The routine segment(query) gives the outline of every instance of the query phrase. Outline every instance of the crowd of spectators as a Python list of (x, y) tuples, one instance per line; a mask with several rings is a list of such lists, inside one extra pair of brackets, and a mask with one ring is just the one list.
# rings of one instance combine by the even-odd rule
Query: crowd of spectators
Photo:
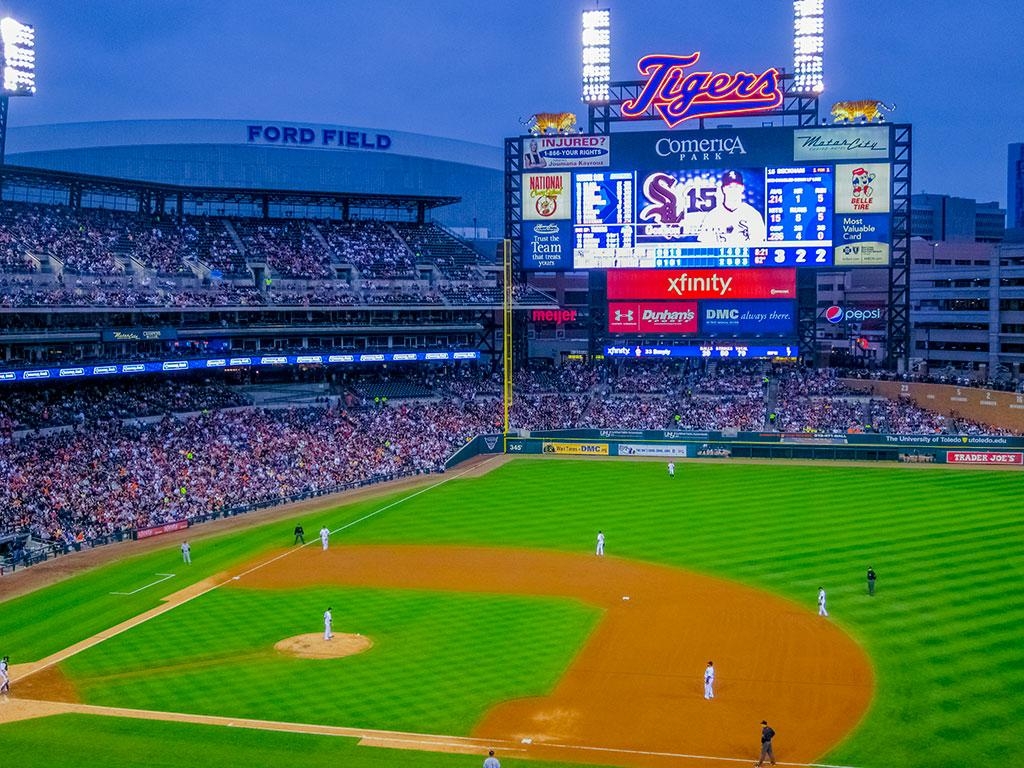
[(124, 382), (99, 382), (86, 386), (67, 384), (63, 385), (8, 387), (0, 400), (0, 435), (8, 435), (17, 430), (33, 430), (62, 426), (92, 425), (104, 421), (134, 419), (151, 416), (212, 410), (249, 405), (252, 400), (239, 390), (222, 384), (170, 378), (160, 379), (147, 378), (140, 381)]
[(319, 228), (332, 251), (336, 262), (352, 265), (363, 279), (397, 279), (417, 277), (416, 264), (408, 247), (386, 222), (362, 221), (358, 222), (334, 222), (318, 224)]
[(319, 280), (331, 277), (330, 255), (321, 238), (317, 236), (310, 222), (302, 221), (285, 221), (270, 223), (248, 220), (235, 220), (234, 225), (245, 247), (249, 261), (265, 261), (276, 275), (288, 278)]
[[(340, 372), (329, 398), (315, 404), (272, 409), (254, 408), (247, 397), (221, 384), (182, 379), (161, 379), (70, 387), (28, 387), (6, 390), (0, 404), (0, 477), (0, 533), (29, 533), (37, 540), (68, 544), (110, 536), (118, 531), (155, 525), (409, 474), (442, 471), (445, 461), (474, 435), (500, 431), (502, 422), (501, 377), (497, 370), (474, 365)], [(574, 428), (777, 431), (832, 434), (850, 432), (1003, 434), (954, 415), (945, 418), (902, 399), (892, 400), (845, 388), (834, 372), (714, 365), (692, 368), (659, 365), (644, 372), (632, 365), (578, 363), (557, 367), (543, 366), (515, 376), (512, 427), (531, 431)], [(374, 392), (404, 393), (401, 400), (375, 396)]]

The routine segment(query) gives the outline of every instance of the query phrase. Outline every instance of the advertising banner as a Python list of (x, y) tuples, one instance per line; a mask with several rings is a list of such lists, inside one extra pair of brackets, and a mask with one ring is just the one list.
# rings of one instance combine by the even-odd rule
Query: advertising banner
[(873, 160), (886, 161), (889, 156), (889, 142), (890, 128), (886, 126), (865, 126), (857, 127), (799, 128), (793, 132), (793, 160), (799, 161), (819, 162), (829, 160)]
[(836, 244), (834, 262), (835, 266), (885, 266), (889, 264), (891, 235), (890, 214), (843, 214), (836, 217)]
[(572, 213), (571, 204), (571, 185), (569, 173), (551, 173), (537, 174), (527, 173), (522, 175), (522, 216), (524, 220), (562, 220), (569, 219)]
[(605, 456), (609, 455), (609, 447), (607, 443), (574, 443), (544, 442), (542, 448), (542, 452), (546, 454), (569, 455), (600, 455)]
[(688, 449), (686, 445), (673, 444), (666, 445), (646, 444), (635, 444), (621, 443), (618, 447), (618, 456), (633, 456), (679, 458), (686, 458), (688, 455)]
[(604, 353), (609, 358), (653, 358), (657, 359), (678, 358), (736, 359), (791, 358), (799, 356), (799, 346), (782, 344), (771, 346), (761, 344), (735, 343), (725, 343), (719, 342), (684, 346), (662, 345), (633, 345), (629, 344), (605, 346)]
[(107, 329), (102, 330), (102, 341), (146, 341), (170, 339), (178, 339), (178, 334), (175, 328), (166, 327), (162, 328), (147, 329), (141, 328)]
[(886, 163), (864, 163), (862, 164), (837, 164), (835, 170), (835, 214), (866, 214), (890, 212), (890, 165)]
[(572, 270), (572, 240), (573, 234), (570, 222), (544, 221), (524, 222), (522, 229), (523, 237), (522, 253), (523, 257), (523, 268), (527, 270)]
[(1024, 453), (1016, 452), (981, 452), (947, 451), (946, 458), (947, 463), (1002, 465), (1024, 465)]
[(595, 136), (571, 135), (569, 136), (539, 136), (523, 141), (523, 168), (527, 170), (543, 169), (608, 167), (610, 158), (610, 136), (606, 135)]
[(650, 300), (705, 299), (796, 299), (796, 270), (791, 268), (753, 269), (632, 270), (613, 270), (608, 273), (608, 299), (646, 299)]
[(188, 528), (188, 521), (184, 520), (179, 520), (172, 522), (147, 528), (140, 529), (136, 531), (136, 539), (142, 539), (173, 532), (186, 529)]
[(608, 331), (615, 333), (696, 333), (698, 328), (698, 308), (696, 302), (610, 302), (608, 306)]
[(742, 301), (734, 302), (706, 301), (700, 303), (700, 333), (711, 335), (755, 336), (767, 334), (772, 335), (783, 335), (794, 334), (796, 327), (796, 304), (792, 301)]

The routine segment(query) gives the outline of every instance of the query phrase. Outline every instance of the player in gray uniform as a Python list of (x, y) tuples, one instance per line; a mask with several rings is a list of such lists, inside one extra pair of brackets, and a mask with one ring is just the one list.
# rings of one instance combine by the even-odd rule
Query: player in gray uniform
[(319, 533), (322, 544), (322, 549), (326, 551), (328, 548), (330, 530), (325, 526), (321, 528)]
[(704, 699), (714, 699), (714, 689), (715, 671), (713, 666), (713, 663), (710, 659), (704, 672)]
[(333, 636), (332, 629), (332, 624), (333, 620), (332, 613), (332, 609), (329, 607), (324, 613), (323, 617), (324, 621), (324, 640), (331, 640)]
[(488, 757), (484, 760), (483, 764), (483, 768), (500, 768), (500, 763), (494, 755), (494, 751), (489, 749)]
[(698, 241), (702, 243), (728, 245), (763, 244), (767, 242), (766, 227), (761, 213), (755, 208), (744, 201), (745, 185), (742, 173), (730, 169), (723, 174), (720, 186), (721, 193), (718, 205), (706, 214), (698, 234)]
[(597, 535), (596, 550), (596, 554), (599, 556), (604, 556), (604, 551), (605, 537), (602, 531), (600, 529)]
[(181, 545), (181, 550), (184, 564), (191, 564), (190, 544), (186, 539)]
[(826, 592), (824, 587), (819, 587), (818, 598), (818, 612), (819, 616), (828, 617), (828, 612), (826, 606)]
[(0, 661), (0, 694), (5, 694), (9, 693), (10, 689), (9, 664), (9, 656), (4, 656)]

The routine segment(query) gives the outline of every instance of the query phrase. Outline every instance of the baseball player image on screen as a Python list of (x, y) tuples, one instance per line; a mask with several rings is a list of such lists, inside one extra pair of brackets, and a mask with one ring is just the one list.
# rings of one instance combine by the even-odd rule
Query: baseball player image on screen
[(705, 217), (698, 235), (698, 241), (702, 243), (725, 245), (765, 244), (766, 240), (766, 228), (762, 214), (744, 200), (746, 186), (742, 172), (735, 170), (728, 170), (723, 173), (719, 187), (720, 191), (718, 203)]

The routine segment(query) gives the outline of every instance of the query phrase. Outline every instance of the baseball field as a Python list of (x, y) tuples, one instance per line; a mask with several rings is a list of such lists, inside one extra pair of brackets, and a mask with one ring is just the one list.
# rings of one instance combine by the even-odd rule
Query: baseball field
[[(154, 543), (108, 546), (119, 559), (14, 598), (21, 573), (0, 578), (0, 652), (12, 658), (12, 694), (0, 701), (0, 746), (17, 766), (338, 766), (478, 766), (492, 747), (505, 767), (750, 765), (757, 757), (761, 719), (773, 724), (778, 763), (866, 768), (1003, 765), (1024, 749), (1024, 596), (1024, 524), (1017, 471), (910, 466), (682, 461), (671, 479), (660, 461), (524, 458), (488, 462), (322, 508), (284, 511), (227, 527), (214, 523), (189, 530), (193, 564), (181, 563), (179, 533)], [(703, 699), (702, 673), (709, 658), (717, 669), (715, 699)], [(332, 608), (335, 639), (324, 641), (322, 614)], [(870, 564), (878, 574), (876, 595), (868, 597), (864, 573)], [(829, 618), (817, 616), (818, 587), (827, 589)], [(312, 534), (325, 524), (333, 532), (326, 552)], [(292, 544), (296, 521), (308, 531), (306, 547)], [(606, 556), (593, 554), (598, 529), (606, 534)]]

